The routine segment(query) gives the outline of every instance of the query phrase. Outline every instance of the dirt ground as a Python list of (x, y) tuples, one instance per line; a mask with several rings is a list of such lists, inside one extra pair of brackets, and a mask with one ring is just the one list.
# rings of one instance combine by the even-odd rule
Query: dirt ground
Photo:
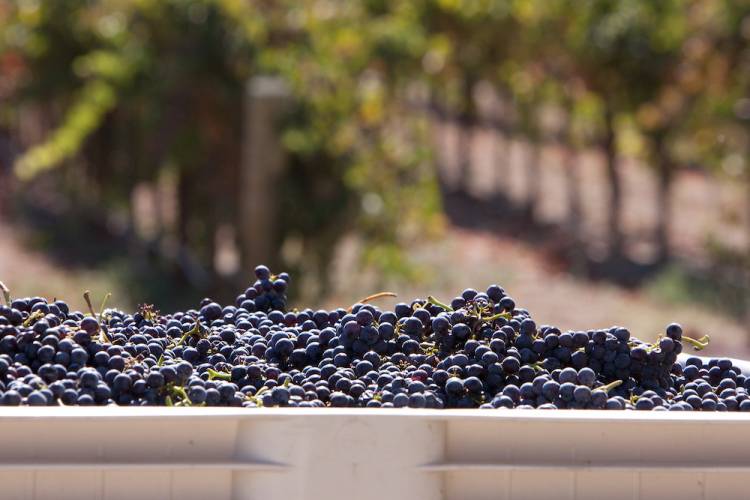
[[(672, 221), (669, 236), (673, 256), (698, 261), (705, 258), (706, 242), (712, 238), (733, 249), (748, 249), (749, 226), (745, 186), (720, 170), (714, 175), (695, 169), (682, 169), (675, 175), (670, 206)], [(488, 198), (499, 189), (515, 201), (524, 200), (527, 191), (526, 178), (523, 171), (527, 164), (529, 145), (522, 141), (507, 141), (503, 136), (485, 128), (477, 128), (473, 134), (471, 167), (468, 185), (469, 193), (479, 198)], [(657, 182), (653, 170), (633, 159), (622, 159), (620, 166), (620, 177), (622, 181), (622, 228), (631, 251), (637, 254), (648, 253), (653, 242), (653, 233), (659, 208), (656, 202)], [(594, 150), (587, 150), (577, 155), (577, 174), (580, 186), (584, 234), (588, 243), (594, 245), (606, 238), (606, 221), (608, 192), (601, 154)], [(559, 223), (565, 220), (567, 212), (567, 199), (565, 178), (568, 174), (563, 165), (563, 150), (557, 146), (543, 147), (539, 160), (542, 167), (535, 181), (541, 184), (541, 203), (537, 212), (543, 223)], [(456, 126), (443, 124), (436, 127), (438, 153), (448, 184), (458, 183), (458, 136)]]

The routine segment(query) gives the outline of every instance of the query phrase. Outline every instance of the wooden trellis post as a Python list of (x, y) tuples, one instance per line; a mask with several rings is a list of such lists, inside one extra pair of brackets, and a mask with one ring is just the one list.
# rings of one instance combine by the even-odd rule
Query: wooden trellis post
[(272, 263), (277, 260), (274, 255), (277, 238), (278, 183), (286, 163), (286, 156), (283, 149), (279, 132), (279, 121), (289, 103), (290, 95), (286, 84), (279, 78), (267, 76), (256, 76), (248, 81), (243, 104), (244, 111), (242, 139), (242, 152), (239, 177), (238, 194), (238, 217), (237, 226), (242, 268), (245, 274), (251, 274), (254, 267), (260, 263)]

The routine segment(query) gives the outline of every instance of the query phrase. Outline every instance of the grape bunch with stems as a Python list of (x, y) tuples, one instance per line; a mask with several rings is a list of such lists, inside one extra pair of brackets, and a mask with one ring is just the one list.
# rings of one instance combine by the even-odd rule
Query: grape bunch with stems
[(396, 294), (382, 291), (349, 306), (332, 309), (287, 309), (287, 293), (290, 277), (285, 273), (274, 274), (263, 264), (255, 269), (255, 281), (228, 306), (206, 298), (194, 309), (163, 314), (151, 305), (142, 305), (133, 314), (106, 307), (107, 295), (97, 311), (86, 291), (87, 312), (71, 311), (66, 302), (36, 297), (13, 299), (7, 287), (0, 283), (5, 304), (0, 306), (0, 406), (134, 405), (139, 406), (323, 407), (506, 409), (576, 409), (682, 411), (750, 411), (750, 380), (730, 359), (678, 358), (686, 345), (698, 350), (705, 348), (710, 338), (691, 339), (677, 323), (669, 324), (655, 342), (639, 341), (624, 326), (567, 332), (550, 325), (540, 325), (500, 286), (492, 284), (483, 291), (466, 289), (446, 304), (431, 295), (383, 309), (375, 305), (379, 299)]

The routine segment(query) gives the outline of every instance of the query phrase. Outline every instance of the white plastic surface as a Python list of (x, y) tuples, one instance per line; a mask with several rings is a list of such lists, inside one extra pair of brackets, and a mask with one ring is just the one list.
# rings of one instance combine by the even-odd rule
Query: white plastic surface
[(750, 475), (750, 418), (744, 414), (709, 413), (510, 410), (452, 410), (274, 409), (80, 408), (0, 408), (0, 499), (147, 499), (360, 500), (619, 499), (708, 499), (725, 500), (747, 498)]

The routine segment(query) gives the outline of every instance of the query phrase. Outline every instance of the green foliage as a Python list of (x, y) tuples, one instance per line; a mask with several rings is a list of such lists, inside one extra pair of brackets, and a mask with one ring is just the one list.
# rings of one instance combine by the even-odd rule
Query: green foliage
[(46, 142), (27, 151), (16, 165), (16, 175), (23, 180), (28, 180), (57, 165), (64, 160), (73, 156), (79, 151), (85, 141), (101, 124), (105, 115), (117, 105), (119, 87), (126, 85), (132, 76), (132, 67), (128, 59), (115, 52), (98, 51), (83, 56), (75, 62), (85, 72), (90, 73), (91, 77), (82, 87), (65, 116), (61, 127), (55, 130), (51, 138)]
[[(513, 115), (502, 118), (518, 132), (533, 140), (543, 140), (539, 114), (550, 105), (563, 109), (565, 139), (579, 147), (597, 141), (606, 113), (629, 127), (626, 132), (648, 139), (625, 141), (641, 148), (666, 137), (680, 160), (717, 165), (729, 156), (747, 151), (748, 100), (747, 4), (732, 0), (373, 0), (248, 1), (242, 0), (72, 0), (60, 2), (0, 0), (0, 69), (6, 69), (0, 105), (55, 104), (56, 127), (45, 141), (28, 150), (15, 166), (18, 177), (28, 181), (46, 171), (86, 159), (86, 175), (98, 181), (103, 200), (127, 201), (135, 183), (176, 174), (183, 188), (182, 237), (188, 245), (212, 245), (211, 224), (232, 218), (233, 201), (210, 194), (231, 190), (237, 175), (241, 126), (240, 104), (246, 79), (261, 72), (280, 75), (291, 89), (294, 105), (281, 133), (292, 159), (280, 201), (283, 226), (324, 262), (343, 233), (355, 232), (373, 245), (367, 257), (388, 269), (405, 268), (393, 249), (415, 237), (440, 233), (440, 201), (432, 168), (429, 124), (417, 107), (432, 98), (468, 119), (477, 118), (472, 89), (484, 80), (515, 105)], [(115, 155), (87, 159), (87, 146), (106, 133), (114, 136)], [(722, 129), (728, 140), (718, 144), (712, 131)]]
[[(217, 219), (232, 220), (234, 198), (217, 194), (232, 189), (238, 163), (242, 93), (247, 79), (259, 71), (283, 75), (293, 92), (294, 110), (283, 131), (284, 142), (293, 157), (283, 184), (281, 222), (288, 234), (299, 235), (322, 260), (330, 259), (332, 245), (347, 231), (356, 231), (375, 246), (393, 247), (397, 240), (423, 234), (417, 226), (433, 228), (439, 212), (433, 172), (427, 167), (426, 130), (422, 119), (402, 119), (410, 113), (402, 99), (411, 80), (407, 71), (423, 54), (424, 33), (416, 29), (418, 12), (406, 1), (391, 4), (275, 1), (262, 5), (236, 0), (142, 0), (135, 2), (102, 0), (73, 2), (63, 10), (58, 2), (1, 3), (6, 14), (0, 21), (5, 33), (23, 33), (3, 42), (3, 50), (18, 56), (26, 69), (12, 97), (28, 96), (30, 101), (64, 103), (57, 125), (46, 141), (28, 150), (16, 164), (16, 175), (28, 181), (46, 171), (86, 160), (86, 172), (99, 182), (104, 201), (127, 200), (136, 183), (162, 178), (164, 171), (180, 179), (182, 242), (195, 248), (213, 245), (211, 230)], [(86, 147), (105, 131), (115, 136), (114, 155), (86, 159)], [(202, 255), (210, 267), (210, 250)], [(56, 63), (63, 71), (47, 72)]]

